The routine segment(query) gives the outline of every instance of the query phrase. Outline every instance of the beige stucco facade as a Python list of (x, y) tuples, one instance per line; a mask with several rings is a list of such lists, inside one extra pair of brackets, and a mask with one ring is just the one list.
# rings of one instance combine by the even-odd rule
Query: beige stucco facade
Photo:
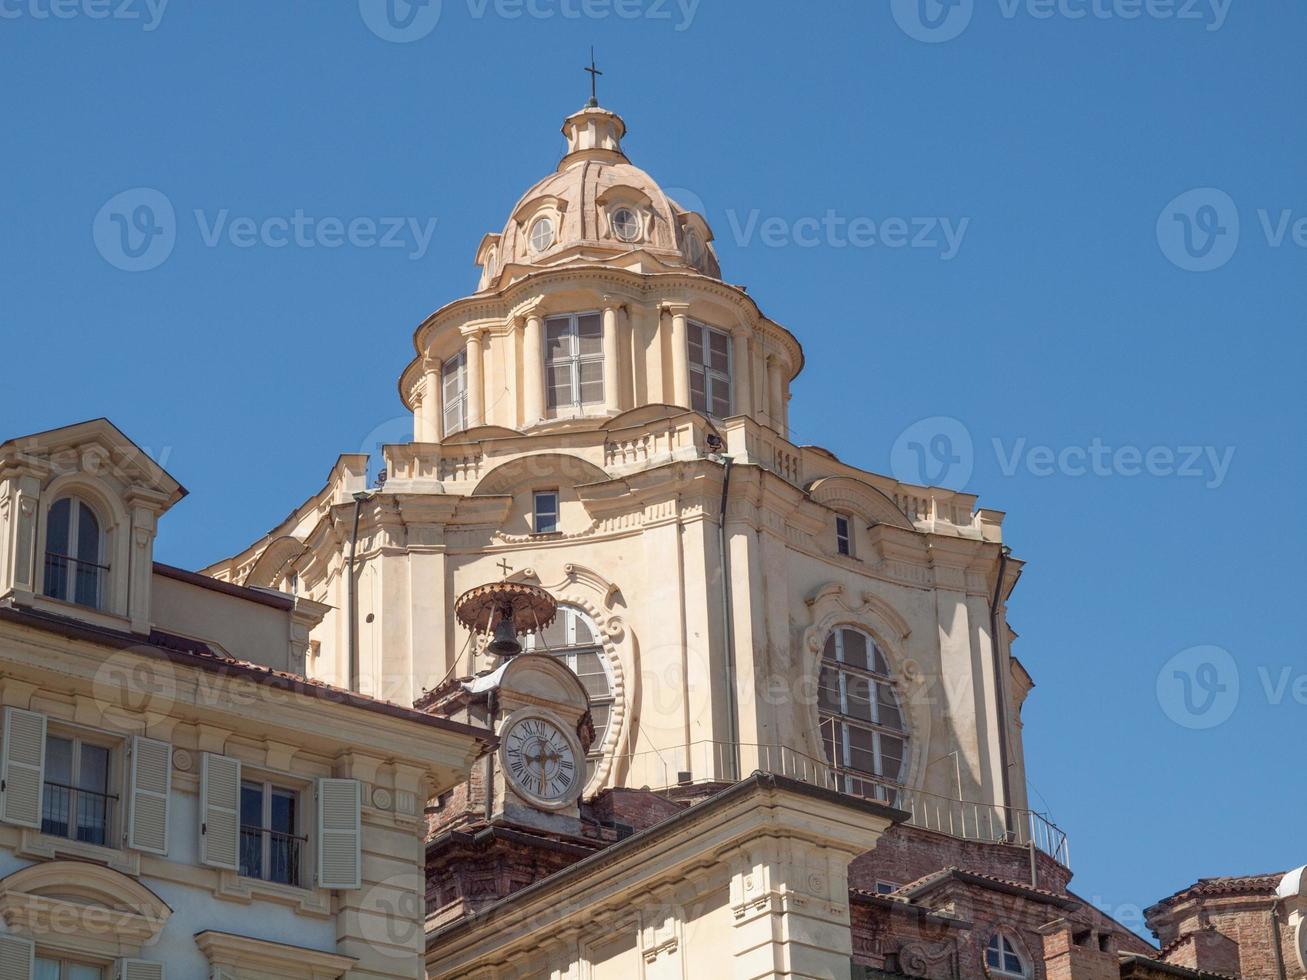
[[(488, 733), (309, 681), (301, 675), (310, 637), (327, 608), (310, 600), (232, 586), (152, 561), (154, 523), (186, 492), (111, 424), (102, 419), (0, 443), (0, 858), (0, 976), (23, 980), (59, 962), (127, 980), (208, 977), (218, 980), (412, 978), (422, 973), (424, 838), (427, 799), (464, 780), (473, 761), (494, 744)], [(59, 506), (85, 507), (73, 545), (59, 544)], [(250, 811), (250, 793), (279, 800), (278, 821)], [(61, 583), (67, 577), (96, 587), (66, 591)]]

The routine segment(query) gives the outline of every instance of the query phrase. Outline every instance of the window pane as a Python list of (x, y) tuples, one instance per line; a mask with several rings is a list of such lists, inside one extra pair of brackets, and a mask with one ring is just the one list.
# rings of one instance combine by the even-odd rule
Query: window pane
[(73, 744), (71, 740), (55, 736), (48, 736), (46, 744), (46, 760), (45, 777), (47, 781), (59, 783), (65, 785), (72, 785), (72, 766)]
[(593, 404), (602, 403), (604, 399), (602, 361), (581, 361), (579, 365), (580, 373), (580, 400), (582, 404)]
[(34, 980), (60, 980), (60, 965), (58, 961), (40, 957), (38, 957), (35, 962)]
[(577, 330), (579, 342), (578, 352), (582, 355), (601, 355), (603, 351), (602, 344), (602, 318), (600, 314), (586, 314), (578, 318)]
[(261, 878), (263, 874), (263, 790), (260, 784), (243, 783), (241, 789), (241, 840), (240, 873), (245, 876)]
[(68, 498), (64, 498), (52, 505), (49, 512), (48, 520), (46, 548), (49, 553), (65, 555), (69, 554), (68, 544), (71, 502)]
[(701, 328), (697, 325), (690, 323), (688, 337), (689, 352), (688, 358), (691, 365), (703, 366), (705, 362)]
[(844, 663), (860, 669), (867, 669), (867, 646), (865, 637), (857, 631), (846, 629), (842, 631), (842, 639), (844, 658)]
[(850, 725), (846, 727), (848, 734), (849, 756), (848, 764), (850, 768), (870, 774), (875, 774), (874, 739), (873, 732)]
[(582, 652), (577, 654), (577, 663), (576, 672), (590, 697), (603, 697), (609, 695), (609, 684), (606, 672), (597, 653)]
[(705, 377), (701, 369), (691, 368), (689, 374), (691, 401), (691, 406), (695, 411), (708, 412), (708, 407)]
[(45, 784), (43, 794), (42, 832), (61, 837), (72, 837), (72, 812), (73, 798), (71, 789), (73, 744), (71, 740), (50, 736), (46, 742)]
[(569, 405), (573, 404), (572, 381), (572, 368), (570, 360), (561, 363), (548, 365), (547, 377), (548, 406), (555, 409), (561, 405)]
[(569, 320), (564, 319), (560, 321), (552, 320), (546, 322), (546, 358), (551, 361), (568, 357), (572, 352)]
[(263, 828), (263, 788), (261, 784), (243, 783), (241, 789), (241, 822), (243, 826), (254, 828)]
[(872, 696), (871, 683), (865, 678), (849, 673), (844, 674), (846, 690), (846, 712), (850, 717), (869, 722), (873, 720), (871, 701)]
[(566, 618), (564, 611), (560, 609), (554, 620), (543, 632), (543, 642), (552, 651), (556, 651), (566, 646)]
[(709, 367), (724, 374), (729, 371), (729, 342), (726, 335), (715, 331), (706, 331), (709, 338)]
[(836, 713), (840, 713), (842, 709), (839, 685), (839, 675), (837, 669), (823, 664), (819, 680), (818, 698), (820, 709)]
[(99, 523), (93, 511), (84, 504), (79, 504), (78, 537), (78, 543), (77, 556), (80, 560), (99, 564)]
[(596, 642), (595, 636), (588, 623), (585, 619), (579, 616), (574, 616), (575, 636), (575, 642), (579, 645), (587, 645)]
[(591, 705), (591, 713), (595, 731), (595, 742), (591, 750), (596, 750), (601, 747), (610, 719), (611, 705), (607, 704)]
[(904, 744), (902, 740), (893, 736), (882, 734), (880, 736), (882, 767), (881, 775), (888, 779), (897, 781), (900, 776), (904, 751)]
[(988, 966), (993, 969), (1001, 969), (1001, 965), (999, 953), (996, 944), (992, 942), (987, 949), (986, 956), (986, 961)]
[(877, 683), (878, 702), (878, 721), (881, 725), (898, 730), (903, 730), (903, 723), (902, 716), (896, 697), (891, 686), (884, 683)]
[(269, 830), (288, 835), (296, 833), (296, 808), (297, 794), (290, 790), (277, 788), (272, 791), (271, 806), (271, 820)]
[(99, 967), (81, 964), (68, 964), (67, 980), (102, 980), (103, 974)]
[(832, 632), (828, 637), (823, 648), (823, 658), (833, 661), (837, 660), (836, 647), (836, 634)]
[(77, 785), (81, 788), (100, 793), (108, 793), (109, 771), (109, 750), (102, 746), (83, 744), (81, 750), (79, 781)]
[(729, 386), (718, 379), (713, 379), (709, 413), (717, 418), (724, 418), (730, 415), (730, 397)]

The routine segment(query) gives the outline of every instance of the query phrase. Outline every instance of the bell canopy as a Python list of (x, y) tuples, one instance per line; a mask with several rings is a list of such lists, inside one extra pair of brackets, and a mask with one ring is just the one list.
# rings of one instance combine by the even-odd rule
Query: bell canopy
[(644, 272), (690, 272), (720, 280), (720, 268), (712, 244), (712, 233), (702, 215), (687, 209), (667, 195), (649, 174), (632, 164), (621, 147), (627, 129), (621, 116), (594, 103), (567, 117), (562, 128), (568, 148), (555, 170), (532, 186), (516, 203), (502, 233), (485, 235), (475, 258), (482, 270), (478, 292), (492, 292), (539, 270), (583, 266), (614, 266)]

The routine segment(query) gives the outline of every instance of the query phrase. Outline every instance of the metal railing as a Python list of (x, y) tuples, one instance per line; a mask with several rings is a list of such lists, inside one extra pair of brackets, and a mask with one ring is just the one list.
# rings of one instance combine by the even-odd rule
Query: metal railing
[(110, 843), (111, 820), (118, 796), (47, 780), (44, 784), (42, 818), (42, 833), (102, 846)]
[(44, 594), (51, 597), (98, 609), (102, 607), (104, 581), (107, 577), (108, 566), (53, 552), (46, 552)]
[(242, 825), (241, 834), (240, 875), (272, 882), (299, 886), (300, 881), (302, 849), (307, 838), (265, 828)]
[(862, 772), (848, 770), (781, 745), (700, 741), (681, 747), (628, 754), (618, 759), (616, 770), (625, 785), (660, 791), (703, 783), (736, 781), (737, 748), (740, 775), (758, 771), (779, 775), (846, 794), (879, 801), (909, 812), (908, 825), (965, 840), (1032, 846), (1069, 869), (1069, 846), (1066, 834), (1044, 814), (1029, 809), (953, 799), (904, 787)]

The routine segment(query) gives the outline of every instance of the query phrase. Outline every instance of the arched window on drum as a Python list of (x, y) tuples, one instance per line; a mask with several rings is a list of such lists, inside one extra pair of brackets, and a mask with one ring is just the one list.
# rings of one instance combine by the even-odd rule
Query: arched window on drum
[(819, 694), (820, 729), (826, 756), (836, 771), (837, 785), (842, 792), (896, 804), (906, 759), (907, 735), (903, 714), (892, 684), (887, 660), (870, 635), (850, 627), (839, 627), (828, 637), (822, 655)]
[(589, 697), (591, 714), (595, 730), (595, 738), (587, 758), (587, 778), (593, 775), (597, 762), (601, 757), (606, 731), (610, 722), (614, 698), (611, 671), (595, 625), (583, 611), (573, 606), (559, 604), (556, 620), (543, 632), (543, 645), (536, 634), (527, 634), (525, 646), (527, 650), (541, 649), (565, 661), (582, 682)]

